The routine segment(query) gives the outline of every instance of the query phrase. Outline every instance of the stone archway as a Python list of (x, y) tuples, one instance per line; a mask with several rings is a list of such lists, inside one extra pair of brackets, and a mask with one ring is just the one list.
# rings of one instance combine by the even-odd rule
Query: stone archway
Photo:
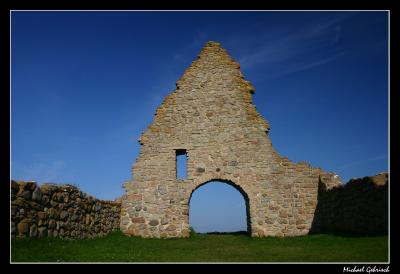
[[(188, 206), (191, 193), (199, 185), (216, 178), (233, 182), (246, 192), (249, 202), (249, 212), (251, 227), (251, 235), (255, 237), (272, 236), (291, 236), (308, 234), (311, 226), (317, 202), (318, 182), (322, 182), (329, 188), (340, 183), (338, 176), (333, 173), (328, 173), (319, 168), (313, 168), (305, 162), (293, 163), (288, 158), (280, 156), (273, 147), (268, 135), (270, 128), (268, 123), (256, 110), (252, 102), (252, 95), (255, 91), (254, 87), (244, 79), (239, 66), (218, 43), (208, 42), (195, 60), (176, 83), (176, 90), (169, 94), (158, 108), (153, 121), (139, 139), (141, 146), (140, 153), (132, 169), (133, 177), (131, 181), (124, 184), (126, 192), (122, 201), (120, 227), (124, 234), (160, 238), (189, 236)], [(187, 163), (186, 177), (182, 179), (177, 176), (177, 156), (186, 155)]]
[[(189, 214), (190, 212), (190, 206), (192, 201), (192, 197), (195, 192), (199, 189), (209, 184), (210, 183), (219, 183), (226, 184), (232, 187), (235, 191), (239, 192), (242, 199), (244, 200), (245, 204), (245, 210), (246, 226), (246, 230), (247, 234), (251, 235), (251, 227), (250, 206), (250, 201), (246, 192), (240, 186), (229, 180), (213, 179), (199, 185), (191, 192), (188, 203), (189, 209)], [(190, 215), (188, 215), (188, 222), (190, 225)]]

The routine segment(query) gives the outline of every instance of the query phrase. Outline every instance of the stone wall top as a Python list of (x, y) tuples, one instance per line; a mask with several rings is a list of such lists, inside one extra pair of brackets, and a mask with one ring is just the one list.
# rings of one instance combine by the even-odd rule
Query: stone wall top
[(118, 230), (119, 226), (121, 202), (115, 201), (103, 201), (85, 193), (75, 186), (68, 184), (59, 184), (48, 183), (38, 186), (36, 182), (32, 181), (16, 181), (12, 180), (10, 185), (11, 189), (11, 232), (12, 236), (25, 237), (50, 237), (73, 238), (90, 238), (104, 235), (111, 231)]

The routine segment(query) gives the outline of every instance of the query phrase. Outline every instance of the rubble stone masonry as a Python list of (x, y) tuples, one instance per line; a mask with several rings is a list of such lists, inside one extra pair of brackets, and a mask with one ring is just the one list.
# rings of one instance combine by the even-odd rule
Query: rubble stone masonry
[[(139, 140), (141, 147), (140, 153), (132, 169), (133, 178), (124, 184), (125, 194), (115, 201), (102, 201), (88, 195), (71, 185), (44, 184), (40, 188), (35, 182), (21, 182), (11, 181), (11, 235), (18, 237), (39, 237), (88, 238), (101, 236), (118, 229), (128, 235), (159, 238), (186, 237), (190, 236), (189, 221), (189, 206), (192, 193), (201, 186), (213, 180), (218, 180), (230, 184), (240, 191), (246, 202), (248, 233), (254, 237), (276, 236), (280, 237), (305, 235), (311, 232), (326, 233), (342, 231), (346, 232), (384, 234), (388, 231), (388, 173), (383, 173), (376, 176), (352, 181), (342, 186), (338, 175), (315, 168), (304, 162), (294, 163), (278, 154), (273, 147), (268, 135), (270, 128), (269, 124), (257, 111), (252, 102), (252, 95), (255, 91), (254, 87), (244, 79), (239, 66), (218, 43), (209, 41), (176, 84), (176, 90), (167, 96), (156, 112), (153, 122), (142, 135)], [(187, 155), (187, 178), (179, 179), (177, 175), (177, 159), (178, 155)]]
[[(132, 169), (133, 179), (123, 185), (127, 193), (122, 201), (120, 228), (125, 234), (160, 238), (189, 237), (189, 204), (191, 195), (196, 188), (213, 180), (221, 180), (234, 186), (242, 193), (247, 203), (249, 233), (254, 237), (273, 236), (294, 236), (307, 234), (311, 227), (317, 203), (318, 185), (320, 180), (328, 189), (341, 184), (339, 177), (303, 162), (294, 163), (278, 154), (274, 149), (268, 136), (270, 128), (268, 123), (257, 111), (252, 102), (252, 95), (255, 91), (254, 87), (244, 79), (239, 66), (217, 42), (208, 42), (201, 51), (197, 59), (189, 67), (177, 82), (175, 91), (167, 96), (157, 110), (153, 122), (139, 139), (141, 146), (140, 153)], [(187, 178), (182, 180), (177, 178), (176, 156), (183, 153), (187, 154)]]
[(53, 237), (77, 239), (82, 238), (91, 238), (105, 235), (111, 231), (119, 230), (120, 216), (120, 203), (111, 201), (102, 201), (84, 193), (74, 186), (68, 185), (45, 184), (39, 187), (35, 182), (17, 181), (11, 181), (11, 235), (14, 237)]
[(351, 180), (346, 184), (327, 190), (323, 184), (321, 184), (319, 190), (317, 207), (314, 218), (311, 232), (320, 233), (335, 233), (365, 235), (388, 235), (389, 214), (388, 207), (388, 173), (381, 173), (377, 175)]

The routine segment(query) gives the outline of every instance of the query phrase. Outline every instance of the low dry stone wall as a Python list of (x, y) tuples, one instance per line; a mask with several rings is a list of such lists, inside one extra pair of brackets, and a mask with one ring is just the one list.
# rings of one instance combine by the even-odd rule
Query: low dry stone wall
[(311, 231), (317, 233), (333, 233), (383, 235), (387, 235), (388, 231), (388, 173), (382, 173), (375, 176), (350, 180), (347, 184), (334, 187), (330, 189), (326, 189), (324, 184), (320, 184), (318, 194), (318, 202)]
[(120, 212), (121, 204), (119, 202), (99, 200), (80, 191), (77, 187), (70, 185), (65, 185), (45, 184), (40, 187), (34, 182), (11, 181), (11, 233), (13, 237), (49, 237), (72, 238), (78, 239), (83, 238), (91, 238), (101, 236), (115, 230), (119, 230), (120, 220)]

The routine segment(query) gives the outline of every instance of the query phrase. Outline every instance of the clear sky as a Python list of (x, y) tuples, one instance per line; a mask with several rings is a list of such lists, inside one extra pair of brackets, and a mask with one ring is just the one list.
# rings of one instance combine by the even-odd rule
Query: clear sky
[[(313, 166), (337, 173), (345, 183), (351, 178), (372, 175), (388, 170), (388, 25), (386, 12), (13, 12), (11, 26), (12, 43), (11, 136), (11, 178), (18, 180), (34, 180), (41, 184), (45, 182), (68, 183), (76, 184), (84, 191), (101, 199), (114, 199), (123, 194), (122, 183), (130, 179), (132, 166), (139, 152), (138, 137), (152, 121), (157, 107), (166, 95), (173, 91), (177, 81), (208, 40), (219, 41), (232, 57), (241, 64), (243, 75), (257, 88), (253, 99), (258, 111), (271, 123), (270, 137), (276, 150), (294, 162), (307, 161)], [(244, 199), (230, 185), (213, 183), (200, 187), (192, 197), (190, 219), (200, 230), (215, 229), (207, 225), (218, 219), (215, 215), (222, 210), (229, 219), (223, 222), (226, 230), (245, 228)], [(213, 197), (220, 197), (218, 202), (223, 204), (210, 211), (209, 204)], [(227, 214), (226, 205), (240, 205), (233, 214)]]

